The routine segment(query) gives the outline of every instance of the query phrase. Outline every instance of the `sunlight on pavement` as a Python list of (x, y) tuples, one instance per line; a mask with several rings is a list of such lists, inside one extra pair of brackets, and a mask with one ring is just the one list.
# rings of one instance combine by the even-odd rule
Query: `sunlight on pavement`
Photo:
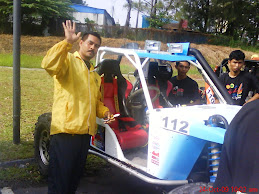
[(5, 187), (1, 190), (0, 190), (2, 194), (14, 194), (14, 193), (9, 187)]

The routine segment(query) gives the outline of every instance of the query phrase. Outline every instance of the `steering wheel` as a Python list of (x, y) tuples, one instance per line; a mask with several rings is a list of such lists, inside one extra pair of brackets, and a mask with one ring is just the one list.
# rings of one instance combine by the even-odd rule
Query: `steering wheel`
[[(143, 101), (141, 100), (146, 98), (144, 98), (144, 93), (143, 88), (141, 88), (135, 91), (127, 98), (126, 105), (129, 109), (141, 109), (145, 107), (146, 107), (146, 101), (144, 99)], [(160, 95), (160, 91), (158, 87), (152, 86), (148, 86), (148, 90), (153, 90), (157, 93), (156, 94), (151, 100), (153, 103)], [(141, 99), (140, 101), (137, 101), (137, 98)]]

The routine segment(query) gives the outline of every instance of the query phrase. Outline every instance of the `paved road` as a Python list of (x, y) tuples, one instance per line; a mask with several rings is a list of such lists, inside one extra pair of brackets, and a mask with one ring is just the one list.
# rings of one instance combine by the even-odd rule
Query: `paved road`
[[(82, 179), (76, 194), (81, 194), (85, 193), (90, 194), (148, 194), (160, 194), (164, 193), (164, 189), (161, 188), (154, 185), (149, 184), (132, 176), (116, 167), (112, 167), (107, 170), (101, 171), (95, 176), (90, 177), (85, 175)], [(47, 185), (43, 185), (42, 187), (38, 187), (36, 188), (32, 187), (28, 188), (18, 188), (14, 190), (6, 189), (2, 190), (2, 194), (13, 194), (11, 193), (20, 194), (47, 194)]]

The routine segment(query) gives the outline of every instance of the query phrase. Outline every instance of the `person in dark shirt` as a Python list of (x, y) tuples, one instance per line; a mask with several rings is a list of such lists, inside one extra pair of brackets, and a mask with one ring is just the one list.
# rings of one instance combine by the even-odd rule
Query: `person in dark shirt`
[(242, 105), (247, 102), (246, 101), (249, 91), (255, 91), (255, 92), (254, 96), (247, 101), (248, 102), (258, 99), (259, 99), (259, 83), (256, 77), (255, 77), (251, 74), (247, 72), (241, 71), (241, 70), (245, 63), (245, 61), (244, 63), (245, 55), (242, 51), (238, 50), (237, 50), (230, 52), (228, 63), (230, 71), (229, 73), (225, 73), (219, 78), (226, 88), (231, 96), (235, 105)]
[(197, 82), (187, 76), (187, 72), (189, 71), (190, 67), (190, 63), (186, 61), (181, 61), (183, 62), (176, 62), (176, 64), (175, 68), (177, 69), (178, 75), (171, 78), (170, 81), (173, 85), (173, 87), (172, 91), (169, 95), (168, 98), (171, 104), (174, 105), (195, 105), (200, 104), (200, 96)]
[(234, 187), (238, 188), (237, 189), (241, 187), (242, 190), (239, 190), (243, 193), (248, 193), (250, 188), (254, 188), (257, 189), (257, 193), (259, 189), (259, 125), (259, 121), (258, 117), (259, 113), (259, 100), (255, 100), (252, 102), (248, 103), (242, 107), (240, 111), (236, 115), (230, 124), (227, 130), (225, 135), (220, 158), (220, 162), (217, 177), (213, 186), (215, 188), (220, 188), (224, 187), (229, 189), (229, 192), (224, 193), (232, 193)]

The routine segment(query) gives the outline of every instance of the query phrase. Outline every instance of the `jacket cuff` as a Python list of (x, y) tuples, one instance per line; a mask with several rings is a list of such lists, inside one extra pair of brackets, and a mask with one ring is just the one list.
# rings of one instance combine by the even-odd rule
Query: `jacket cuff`
[(71, 50), (73, 45), (74, 44), (68, 43), (66, 39), (65, 38), (62, 42), (66, 45), (68, 50)]

